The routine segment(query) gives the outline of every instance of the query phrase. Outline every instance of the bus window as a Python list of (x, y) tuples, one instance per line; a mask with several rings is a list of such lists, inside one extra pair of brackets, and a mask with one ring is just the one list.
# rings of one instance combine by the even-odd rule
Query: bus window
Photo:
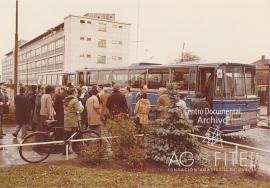
[(75, 81), (76, 77), (75, 74), (71, 74), (67, 75), (69, 76), (69, 84), (70, 82), (73, 86), (76, 82), (76, 79)]
[(169, 69), (149, 69), (148, 72), (148, 88), (151, 89), (157, 89), (161, 87), (166, 87), (166, 83), (169, 82)]
[(47, 84), (52, 84), (52, 75), (48, 75), (46, 76), (47, 78)]
[(93, 71), (91, 72), (90, 73), (90, 84), (88, 85), (97, 85), (98, 83), (98, 71)]
[(78, 84), (80, 85), (84, 85), (84, 73), (83, 72), (79, 72), (78, 75)]
[[(112, 71), (99, 71), (98, 82), (99, 85), (103, 86), (107, 86), (107, 87), (111, 86), (112, 82)], [(92, 72), (91, 73), (92, 75)], [(92, 85), (92, 82), (91, 83)]]
[(145, 70), (130, 70), (129, 73), (129, 78), (128, 82), (131, 87), (134, 88), (140, 88), (141, 85), (145, 85), (146, 83), (146, 77), (147, 71)]
[(176, 85), (177, 89), (184, 91), (188, 91), (188, 86), (189, 74), (189, 70), (186, 68), (183, 68), (179, 69), (173, 69), (172, 72), (172, 83)]
[(215, 83), (215, 90), (214, 95), (217, 97), (224, 97), (224, 83), (223, 79), (224, 77), (223, 69), (217, 69), (217, 71), (215, 77), (216, 78)]
[(123, 86), (127, 86), (128, 84), (128, 71), (126, 70), (120, 70), (118, 71), (113, 71), (113, 82), (114, 82)]
[(90, 86), (90, 78), (91, 80), (90, 74), (92, 73), (88, 72), (86, 74), (86, 85), (89, 86)]
[(226, 67), (225, 79), (226, 83), (226, 97), (241, 97), (245, 96), (245, 91), (244, 78), (243, 67), (239, 66), (229, 66), (231, 67)]
[(53, 75), (52, 76), (52, 83), (53, 85), (57, 85), (57, 75), (55, 74)]
[(246, 67), (245, 69), (246, 85), (247, 96), (250, 97), (255, 97), (256, 93), (255, 92), (255, 68)]
[(189, 79), (189, 87), (188, 85), (189, 89), (189, 94), (195, 94), (196, 86), (196, 72), (197, 71), (193, 70), (190, 72)]

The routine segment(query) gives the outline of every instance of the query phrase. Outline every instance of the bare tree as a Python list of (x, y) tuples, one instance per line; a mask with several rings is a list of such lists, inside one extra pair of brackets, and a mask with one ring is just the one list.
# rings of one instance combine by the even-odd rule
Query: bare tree
[(200, 61), (200, 57), (197, 55), (191, 52), (185, 52), (183, 53), (181, 58), (176, 58), (175, 61), (177, 63), (187, 62), (192, 61), (196, 61), (194, 62)]

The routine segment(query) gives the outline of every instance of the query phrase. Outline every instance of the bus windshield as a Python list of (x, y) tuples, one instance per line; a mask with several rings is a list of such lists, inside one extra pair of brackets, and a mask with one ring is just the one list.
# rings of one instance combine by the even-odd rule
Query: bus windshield
[(252, 96), (252, 98), (255, 94), (255, 87), (254, 82), (255, 70), (251, 68), (247, 67), (245, 68), (242, 66), (227, 66), (225, 72), (225, 87), (226, 97), (230, 98), (235, 97), (241, 97)]

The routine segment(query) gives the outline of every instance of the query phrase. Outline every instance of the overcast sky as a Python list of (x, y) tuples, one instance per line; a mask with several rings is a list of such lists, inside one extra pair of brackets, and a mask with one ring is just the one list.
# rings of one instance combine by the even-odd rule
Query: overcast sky
[[(138, 4), (140, 4), (139, 29), (139, 50), (139, 61), (148, 61), (149, 57), (154, 56), (153, 61), (160, 63), (167, 63), (172, 61), (180, 55), (184, 41), (185, 43), (185, 51), (189, 51), (198, 55), (204, 60), (209, 62), (226, 61), (249, 63), (259, 59), (262, 54), (266, 54), (266, 58), (270, 58), (270, 0), (19, 0), (19, 38), (29, 40), (56, 25), (63, 22), (63, 18), (70, 14), (78, 15), (82, 15), (88, 12), (111, 13), (115, 13), (117, 21), (131, 23), (131, 54), (130, 61), (134, 63), (136, 54), (137, 22)], [(1, 58), (14, 47), (15, 17), (15, 0), (0, 0), (0, 17), (1, 21), (0, 34), (0, 52)]]

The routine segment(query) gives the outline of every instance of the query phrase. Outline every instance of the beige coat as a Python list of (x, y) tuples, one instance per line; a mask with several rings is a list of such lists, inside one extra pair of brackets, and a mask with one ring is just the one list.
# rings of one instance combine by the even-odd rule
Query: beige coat
[(139, 119), (141, 124), (148, 124), (149, 120), (148, 116), (150, 111), (150, 101), (147, 99), (139, 99), (139, 100), (136, 104), (134, 111), (134, 112)]
[(53, 117), (55, 115), (55, 111), (54, 111), (52, 98), (50, 94), (43, 94), (41, 98), (41, 104), (40, 115), (51, 117)]
[(78, 121), (81, 120), (81, 114), (84, 108), (83, 106), (76, 96), (68, 95), (70, 96), (66, 97), (63, 101), (64, 107), (64, 124), (65, 130), (71, 130), (71, 128), (79, 126), (78, 125)]
[(167, 113), (164, 108), (170, 105), (170, 100), (168, 96), (169, 95), (163, 94), (158, 98), (156, 105), (156, 118), (159, 119), (163, 119), (167, 117)]
[(109, 97), (110, 95), (108, 92), (102, 91), (99, 95), (101, 101), (101, 105), (99, 106), (101, 107), (100, 111), (101, 115), (109, 115), (109, 111), (106, 105)]
[(100, 106), (99, 101), (96, 95), (93, 95), (87, 100), (86, 105), (87, 113), (88, 123), (90, 126), (93, 125), (101, 125), (100, 110)]

